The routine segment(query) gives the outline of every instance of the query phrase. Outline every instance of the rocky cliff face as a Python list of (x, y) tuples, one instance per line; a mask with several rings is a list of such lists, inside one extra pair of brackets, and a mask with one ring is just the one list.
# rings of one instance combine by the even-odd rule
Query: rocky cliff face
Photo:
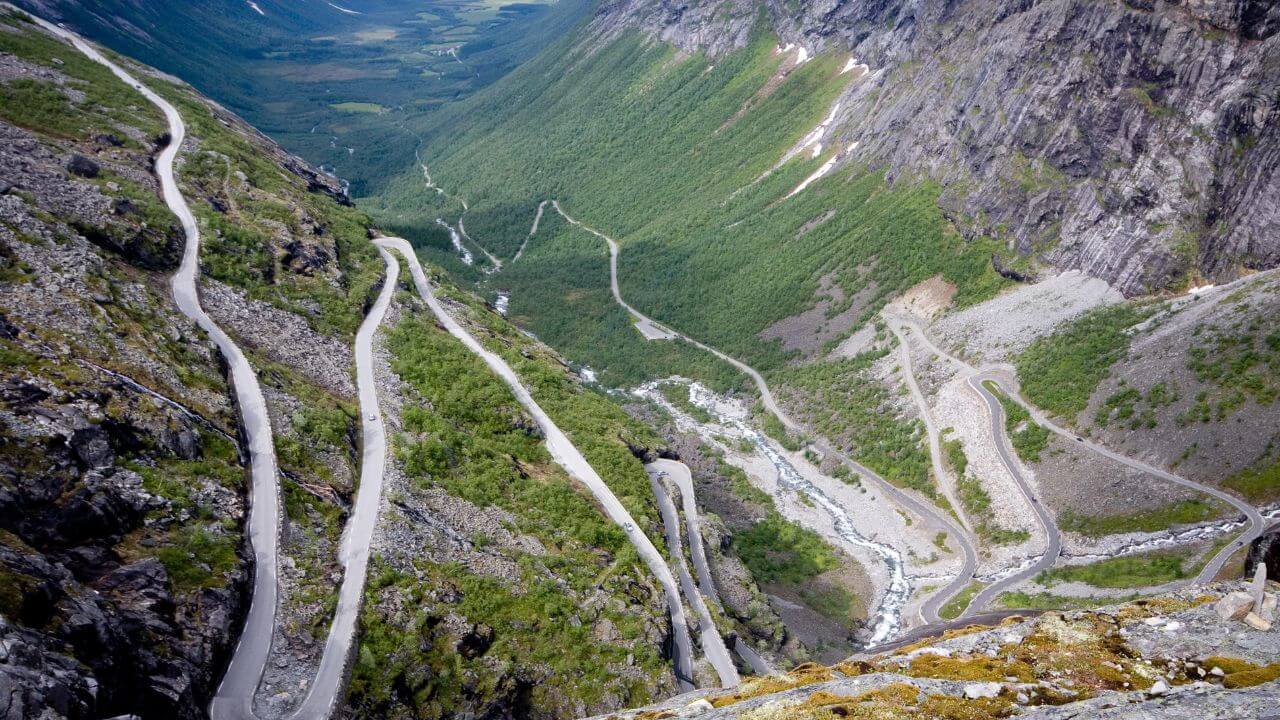
[[(846, 52), (869, 69), (843, 96), (837, 118), (839, 143), (850, 150), (845, 161), (887, 168), (894, 177), (928, 176), (943, 183), (942, 209), (969, 235), (991, 235), (1008, 243), (1007, 261), (1030, 257), (1032, 264), (1083, 270), (1132, 295), (1207, 280), (1216, 282), (1280, 263), (1280, 242), (1272, 229), (1280, 218), (1280, 6), (1261, 0), (878, 0), (867, 2), (820, 1), (770, 2), (764, 16), (783, 42), (813, 52)], [(606, 34), (635, 26), (684, 49), (721, 54), (743, 45), (760, 15), (754, 4), (735, 0), (699, 4), (626, 0), (600, 7), (592, 27)]]

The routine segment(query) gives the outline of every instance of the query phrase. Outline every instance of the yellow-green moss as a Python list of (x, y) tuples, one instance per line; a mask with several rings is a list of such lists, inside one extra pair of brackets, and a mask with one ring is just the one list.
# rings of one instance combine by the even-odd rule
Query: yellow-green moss
[(989, 681), (1002, 682), (1008, 677), (1016, 677), (1018, 682), (1035, 682), (1035, 670), (1028, 664), (1021, 661), (1008, 662), (1002, 659), (983, 656), (964, 658), (947, 657), (933, 654), (922, 654), (912, 660), (905, 672), (908, 676), (963, 681)]
[(773, 694), (794, 688), (831, 680), (834, 676), (832, 670), (814, 663), (803, 663), (785, 675), (768, 676), (747, 681), (734, 693), (711, 699), (711, 703), (717, 708), (735, 704), (741, 701), (765, 695)]
[(1240, 659), (1217, 656), (1207, 658), (1200, 664), (1204, 667), (1211, 669), (1218, 666), (1224, 673), (1223, 685), (1230, 689), (1246, 688), (1280, 679), (1280, 663), (1274, 663), (1264, 666)]

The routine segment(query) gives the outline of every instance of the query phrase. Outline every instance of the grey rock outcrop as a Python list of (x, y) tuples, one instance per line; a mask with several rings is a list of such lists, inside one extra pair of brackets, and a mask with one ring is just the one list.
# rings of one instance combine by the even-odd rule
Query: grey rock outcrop
[(1259, 565), (1266, 566), (1266, 576), (1272, 578), (1280, 578), (1280, 530), (1272, 530), (1253, 541), (1246, 558), (1246, 576), (1252, 577)]

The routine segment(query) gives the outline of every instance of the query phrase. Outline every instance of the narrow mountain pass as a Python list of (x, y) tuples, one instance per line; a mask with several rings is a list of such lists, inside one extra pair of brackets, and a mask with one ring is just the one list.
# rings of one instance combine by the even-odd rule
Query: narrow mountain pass
[[(538, 404), (507, 362), (495, 353), (484, 348), (477, 339), (447, 312), (432, 290), (411, 243), (401, 238), (383, 237), (374, 241), (378, 247), (400, 253), (408, 263), (416, 290), (441, 325), (473, 353), (478, 356), (506, 383), (523, 407), (528, 411), (544, 434), (547, 447), (554, 461), (585, 486), (597, 500), (608, 517), (622, 529), (665, 592), (675, 644), (676, 675), (683, 689), (693, 689), (690, 635), (677, 582), (663, 555), (637, 526), (633, 518), (609, 487), (565, 434)], [(713, 629), (705, 640), (727, 653), (718, 632)]]
[(911, 348), (900, 326), (887, 316), (889, 327), (899, 342), (899, 353), (904, 380), (925, 426), (932, 469), (939, 489), (953, 508), (960, 522), (972, 537), (973, 527), (956, 492), (956, 485), (948, 481), (949, 474), (943, 462), (940, 434), (927, 401), (917, 382), (911, 356)]
[[(1004, 411), (998, 400), (971, 375), (967, 379), (967, 386), (984, 400), (989, 420), (989, 431), (1002, 464), (1014, 480), (1028, 507), (1032, 508), (1046, 538), (1045, 550), (1032, 564), (986, 586), (974, 597), (963, 611), (961, 617), (970, 617), (1009, 588), (1052, 567), (1061, 553), (1061, 535), (1055, 523), (1022, 473), (1016, 461), (1011, 454), (1007, 434), (1004, 427)], [(936, 473), (941, 473), (941, 447), (928, 405), (915, 380), (911, 363), (908, 336), (912, 330), (922, 333), (916, 325), (892, 312), (885, 312), (884, 316), (900, 344), (903, 366), (908, 386), (921, 411), (929, 430), (931, 455)], [(932, 352), (935, 348), (927, 342), (926, 347)], [(953, 499), (958, 512), (963, 508)]]
[[(955, 578), (933, 594), (921, 605), (920, 615), (924, 623), (936, 622), (940, 619), (939, 610), (946, 602), (966, 588), (972, 579), (977, 567), (977, 553), (966, 533), (929, 503), (901, 489), (832, 446), (827, 440), (816, 436), (812, 446), (822, 455), (836, 458), (849, 468), (874, 482), (878, 488), (898, 504), (924, 520), (930, 526), (947, 533), (959, 546), (964, 558), (962, 568)], [(617, 270), (620, 247), (614, 239), (584, 224), (567, 214), (556, 200), (551, 200), (552, 206), (566, 221), (604, 240), (610, 250), (610, 286), (615, 301), (633, 317), (641, 327), (653, 328), (678, 338), (726, 362), (750, 377), (758, 391), (765, 409), (779, 419), (788, 430), (803, 435), (808, 431), (784, 412), (778, 404), (762, 374), (750, 366), (720, 351), (653, 320), (628, 304), (621, 295)]]
[(1005, 591), (1055, 565), (1062, 550), (1061, 534), (1054, 520), (1020, 470), (1017, 460), (1012, 456), (1008, 435), (1006, 431), (1004, 410), (998, 399), (982, 385), (982, 374), (967, 377), (967, 385), (985, 401), (990, 423), (990, 431), (1002, 463), (1015, 481), (1026, 502), (1033, 510), (1046, 536), (1045, 550), (1035, 562), (1013, 574), (1002, 578), (986, 586), (971, 601), (960, 617), (964, 618), (977, 614)]
[(373, 341), (394, 295), (400, 266), (389, 252), (379, 249), (387, 268), (383, 283), (377, 298), (357, 332), (354, 351), (362, 428), (362, 459), (360, 480), (352, 510), (344, 531), (338, 558), (344, 570), (333, 618), (319, 668), (302, 703), (290, 717), (302, 720), (330, 717), (344, 684), (344, 678), (355, 643), (357, 622), (364, 595), (371, 543), (377, 519), (385, 474), (387, 445), (374, 374)]
[(251, 479), (248, 536), (254, 555), (254, 581), (250, 607), (235, 651), (209, 712), (213, 718), (252, 718), (252, 699), (269, 655), (277, 602), (277, 551), (280, 508), (274, 443), (265, 400), (255, 372), (242, 351), (201, 307), (197, 285), (199, 266), (199, 231), (193, 214), (180, 192), (174, 172), (174, 161), (186, 136), (186, 126), (176, 108), (72, 32), (35, 17), (37, 24), (67, 41), (88, 58), (104, 66), (162, 111), (169, 125), (170, 140), (157, 158), (155, 166), (165, 203), (180, 220), (186, 240), (181, 266), (170, 282), (178, 309), (206, 332), (227, 361), (249, 449)]

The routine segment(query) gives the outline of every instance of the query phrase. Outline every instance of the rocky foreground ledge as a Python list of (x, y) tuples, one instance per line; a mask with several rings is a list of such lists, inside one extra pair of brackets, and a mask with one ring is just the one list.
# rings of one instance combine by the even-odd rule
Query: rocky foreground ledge
[(1261, 629), (1241, 621), (1238, 607), (1244, 594), (1273, 609), (1276, 584), (1222, 583), (1099, 609), (1049, 613), (1030, 619), (1011, 617), (996, 626), (971, 626), (882, 654), (860, 655), (830, 667), (806, 663), (783, 675), (752, 679), (733, 691), (697, 691), (649, 707), (598, 717), (610, 720), (651, 720), (696, 717), (703, 719), (802, 720), (833, 718), (939, 720), (983, 720), (1013, 717), (1047, 719), (1280, 719), (1280, 628)]

